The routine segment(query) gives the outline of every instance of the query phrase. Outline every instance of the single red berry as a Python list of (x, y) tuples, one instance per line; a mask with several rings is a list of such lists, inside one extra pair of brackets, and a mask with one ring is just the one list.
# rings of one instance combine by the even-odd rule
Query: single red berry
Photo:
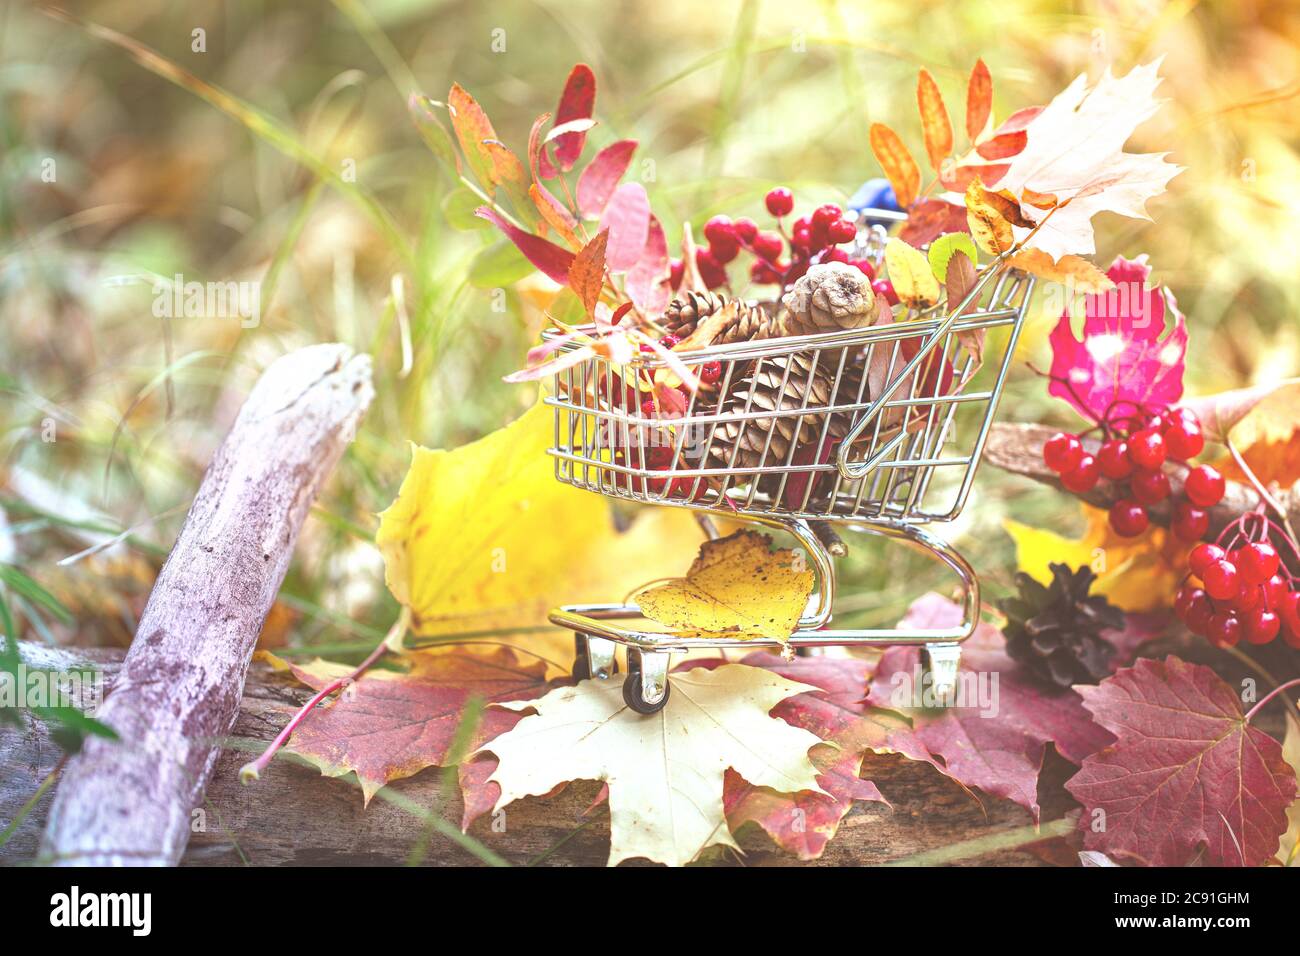
[(1168, 413), (1178, 420), (1199, 428), (1201, 423), (1195, 412), (1189, 408), (1185, 407), (1174, 408)]
[(859, 258), (850, 260), (849, 264), (855, 267), (867, 277), (868, 281), (874, 281), (875, 277), (875, 269), (873, 264), (870, 260), (863, 258)]
[(814, 238), (811, 226), (805, 225), (797, 225), (792, 229), (791, 238), (791, 245), (800, 249), (807, 250), (812, 249), (814, 244)]
[(696, 256), (697, 266), (701, 279), (708, 289), (714, 289), (725, 285), (727, 281), (727, 274), (725, 268), (708, 249), (699, 249)]
[(1281, 624), (1280, 617), (1275, 613), (1260, 606), (1245, 616), (1245, 635), (1249, 643), (1259, 645), (1270, 643), (1278, 636)]
[(1181, 541), (1188, 542), (1197, 541), (1204, 537), (1209, 528), (1209, 518), (1207, 512), (1194, 506), (1189, 502), (1181, 501), (1175, 506), (1173, 520), (1171, 526), (1174, 533)]
[(1206, 597), (1205, 592), (1201, 589), (1189, 584), (1185, 584), (1178, 591), (1175, 598), (1174, 609), (1180, 620), (1186, 621), (1189, 612), (1198, 599)]
[(721, 240), (735, 240), (734, 224), (729, 216), (719, 215), (711, 218), (706, 222), (702, 232), (710, 244), (715, 243)]
[(1044, 462), (1055, 472), (1062, 474), (1077, 467), (1082, 459), (1084, 454), (1081, 444), (1077, 436), (1061, 432), (1055, 434), (1044, 443), (1043, 450)]
[(1262, 589), (1256, 586), (1245, 585), (1240, 588), (1237, 595), (1230, 600), (1232, 607), (1241, 612), (1250, 611), (1262, 604), (1264, 597)]
[(755, 260), (750, 266), (750, 276), (752, 281), (759, 284), (775, 284), (781, 282), (781, 276), (770, 264), (762, 260)]
[(752, 243), (758, 233), (758, 228), (757, 224), (753, 219), (746, 217), (738, 217), (733, 224), (733, 231), (737, 239), (746, 244)]
[(1203, 543), (1193, 548), (1189, 555), (1189, 566), (1193, 573), (1202, 578), (1206, 570), (1212, 565), (1225, 559), (1226, 551), (1218, 545), (1211, 543)]
[(734, 236), (725, 236), (711, 242), (709, 246), (709, 250), (717, 262), (724, 265), (734, 260), (740, 252), (740, 245)]
[(1102, 475), (1111, 480), (1123, 480), (1128, 478), (1134, 471), (1133, 465), (1128, 456), (1128, 445), (1123, 439), (1110, 439), (1102, 444), (1097, 456), (1098, 462)]
[(1214, 599), (1225, 601), (1236, 597), (1240, 588), (1240, 577), (1236, 566), (1227, 560), (1220, 560), (1207, 567), (1201, 577), (1207, 593)]
[(773, 261), (779, 257), (783, 248), (783, 239), (777, 232), (764, 231), (758, 233), (752, 241), (751, 248), (755, 255), (764, 260)]
[(1189, 472), (1185, 481), (1185, 492), (1189, 500), (1201, 507), (1210, 507), (1216, 504), (1222, 499), (1225, 489), (1225, 481), (1221, 474), (1209, 465), (1200, 465)]
[(1278, 553), (1272, 545), (1266, 542), (1254, 542), (1242, 548), (1238, 567), (1243, 579), (1249, 584), (1262, 584), (1270, 579), (1278, 570), (1280, 562)]
[(653, 399), (648, 399), (643, 401), (640, 408), (642, 418), (656, 418), (657, 412)]
[(839, 219), (829, 225), (827, 229), (828, 240), (833, 244), (839, 244), (853, 242), (857, 234), (854, 224), (843, 219)]
[(1211, 642), (1220, 647), (1228, 647), (1235, 646), (1240, 641), (1242, 628), (1237, 616), (1225, 611), (1215, 612), (1209, 621), (1206, 635)]
[(1079, 462), (1075, 467), (1061, 474), (1060, 478), (1063, 486), (1068, 490), (1077, 494), (1081, 494), (1091, 490), (1096, 485), (1100, 475), (1099, 468), (1094, 456), (1085, 453), (1081, 455)]
[(1163, 436), (1153, 429), (1145, 428), (1132, 435), (1128, 441), (1128, 454), (1130, 459), (1137, 468), (1149, 470), (1158, 469), (1165, 460), (1167, 452)]
[(679, 336), (670, 333), (665, 335), (659, 339), (659, 344), (666, 349), (672, 349), (682, 341)]
[(1112, 506), (1109, 512), (1109, 521), (1112, 528), (1123, 537), (1135, 537), (1143, 533), (1149, 527), (1149, 517), (1145, 508), (1140, 504), (1132, 499), (1121, 499)]
[(769, 191), (765, 198), (765, 204), (769, 213), (776, 217), (782, 217), (790, 213), (793, 209), (794, 199), (790, 189), (783, 187), (776, 187)]
[(680, 288), (684, 277), (684, 261), (679, 258), (674, 258), (670, 260), (670, 282), (671, 288), (675, 291)]
[(814, 211), (811, 218), (811, 224), (815, 230), (829, 230), (833, 224), (842, 220), (843, 210), (837, 204), (824, 204)]
[(1185, 461), (1200, 454), (1204, 447), (1204, 438), (1199, 425), (1192, 424), (1182, 419), (1176, 419), (1167, 424), (1163, 432), (1169, 457), (1174, 460)]
[(717, 361), (705, 362), (700, 368), (699, 377), (703, 383), (710, 384), (715, 384), (722, 378), (722, 367), (721, 362)]
[(877, 278), (872, 283), (872, 289), (877, 293), (884, 296), (890, 306), (898, 305), (900, 300), (890, 280), (886, 278)]
[(1280, 612), (1285, 603), (1289, 589), (1286, 581), (1279, 574), (1275, 574), (1260, 586), (1263, 593), (1265, 606)]
[(1212, 601), (1204, 591), (1197, 588), (1189, 604), (1184, 620), (1189, 629), (1194, 633), (1201, 635), (1205, 635), (1208, 629), (1209, 623), (1215, 611)]
[(1130, 489), (1134, 498), (1142, 504), (1149, 505), (1162, 501), (1170, 495), (1170, 484), (1167, 476), (1161, 471), (1139, 470), (1132, 478), (1130, 482)]

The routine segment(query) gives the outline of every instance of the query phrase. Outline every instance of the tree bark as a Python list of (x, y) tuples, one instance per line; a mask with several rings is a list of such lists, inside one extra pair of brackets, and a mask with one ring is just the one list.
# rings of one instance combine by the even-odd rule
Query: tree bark
[[(985, 447), (984, 456), (986, 461), (1005, 470), (1064, 490), (1057, 475), (1048, 468), (1042, 458), (1043, 445), (1058, 429), (1036, 424), (1012, 423), (994, 423)], [(1243, 514), (1257, 509), (1262, 501), (1256, 490), (1248, 485), (1228, 480), (1222, 501), (1209, 510), (1209, 537), (1213, 538), (1226, 526)], [(1167, 463), (1164, 470), (1169, 477), (1173, 493), (1169, 500), (1148, 508), (1152, 522), (1164, 526), (1169, 526), (1173, 500), (1181, 498), (1184, 480), (1190, 468), (1181, 463)], [(1102, 479), (1090, 492), (1076, 496), (1095, 507), (1108, 508), (1120, 498), (1116, 484)], [(1300, 482), (1289, 490), (1269, 491), (1285, 511), (1293, 528), (1300, 528)], [(1084, 438), (1083, 445), (1092, 454), (1101, 444), (1096, 438)]]
[[(312, 691), (263, 664), (253, 664), (232, 734), (225, 741), (204, 799), (185, 826), (194, 830), (180, 864), (209, 866), (280, 865), (403, 865), (419, 845), (426, 865), (478, 865), (482, 859), (453, 839), (428, 827), (422, 814), (432, 808), (454, 829), (461, 817), (461, 801), (455, 783), (444, 793), (442, 771), (432, 768), (387, 786), (365, 808), (355, 777), (328, 778), (290, 754), (274, 761), (255, 784), (241, 785), (238, 769), (272, 739)], [(862, 775), (876, 783), (893, 806), (857, 802), (815, 865), (852, 866), (876, 864), (924, 852), (944, 851), (964, 841), (999, 837), (1032, 825), (1031, 814), (1010, 802), (970, 793), (926, 764), (895, 755), (867, 755)], [(506, 807), (501, 818), (481, 817), (468, 832), (477, 843), (511, 864), (604, 866), (609, 850), (608, 806), (592, 806), (600, 785), (579, 781), (554, 796), (524, 799)], [(38, 721), (22, 732), (0, 723), (0, 830), (13, 819), (57, 764), (61, 754)], [(1035, 852), (1026, 843), (1034, 838), (1033, 830), (1018, 835), (1012, 848), (978, 847), (954, 854), (957, 864), (1038, 865), (1049, 846), (1054, 861), (1069, 862), (1073, 857), (1059, 839)], [(1075, 768), (1050, 752), (1039, 787), (1043, 823), (1057, 820), (1076, 805), (1061, 786)], [(47, 792), (0, 851), (0, 864), (25, 863), (37, 856), (42, 820), (51, 801)], [(756, 827), (745, 827), (737, 837), (746, 855), (719, 854), (718, 860), (749, 865), (791, 865), (797, 858), (779, 849)], [(31, 664), (56, 669), (69, 669), (87, 660), (84, 652), (22, 646)], [(117, 652), (98, 652), (94, 657), (109, 682), (122, 672)]]
[(51, 806), (40, 854), (47, 863), (72, 865), (176, 865), (191, 834), (191, 810), (200, 805), (223, 740), (235, 723), (255, 642), (287, 570), (300, 527), (319, 490), (350, 441), (372, 397), (369, 359), (340, 344), (323, 344), (293, 352), (272, 363), (254, 387), (208, 469), (176, 543), (156, 581), (133, 642), (98, 717), (118, 733), (120, 742), (91, 738), (66, 767)]

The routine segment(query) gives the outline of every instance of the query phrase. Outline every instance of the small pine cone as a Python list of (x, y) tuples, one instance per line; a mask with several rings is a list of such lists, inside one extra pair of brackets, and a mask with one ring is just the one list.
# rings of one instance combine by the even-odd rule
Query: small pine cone
[(784, 336), (840, 331), (870, 325), (876, 318), (876, 297), (869, 280), (858, 268), (843, 263), (831, 262), (812, 266), (782, 298)]
[(687, 291), (682, 298), (674, 299), (657, 322), (667, 333), (682, 339), (689, 337), (695, 330), (700, 321), (722, 309), (728, 303), (725, 296), (709, 292), (701, 292)]

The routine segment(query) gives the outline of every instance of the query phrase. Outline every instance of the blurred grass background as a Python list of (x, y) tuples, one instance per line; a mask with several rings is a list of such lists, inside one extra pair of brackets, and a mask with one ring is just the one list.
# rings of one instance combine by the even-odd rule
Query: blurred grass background
[[(550, 0), (505, 4), (396, 0), (174, 2), (99, 0), (69, 6), (78, 15), (130, 37), (273, 119), (294, 149), (320, 160), (309, 169), (242, 122), (138, 65), (124, 50), (19, 2), (0, 5), (0, 554), (46, 585), (74, 614), (69, 625), (14, 596), (23, 638), (125, 645), (206, 464), (258, 372), (282, 352), (313, 342), (341, 340), (374, 355), (377, 401), (307, 526), (268, 635), (273, 643), (337, 654), (375, 643), (396, 614), (371, 540), (375, 513), (389, 504), (407, 465), (407, 441), (451, 448), (503, 425), (533, 401), (533, 389), (501, 383), (528, 347), (527, 294), (511, 287), (502, 306), (483, 253), (497, 235), (466, 223), (459, 188), (442, 173), (409, 120), (405, 99), (415, 89), (441, 100), (454, 79), (474, 93), (509, 146), (522, 155), (531, 119), (553, 108), (571, 64), (589, 62), (599, 82), (591, 150), (621, 137), (639, 139), (640, 174), (670, 237), (720, 211), (765, 220), (760, 197), (774, 184), (790, 185), (801, 209), (846, 198), (861, 181), (879, 174), (865, 142), (870, 121), (887, 121), (921, 154), (914, 93), (918, 66), (933, 71), (959, 123), (968, 72), (981, 55), (994, 75), (996, 116), (1048, 100), (1075, 76), (1164, 58), (1166, 108), (1137, 132), (1130, 151), (1168, 151), (1186, 170), (1151, 207), (1153, 223), (1099, 216), (1097, 263), (1150, 252), (1156, 280), (1173, 287), (1190, 323), (1189, 392), (1207, 392), (1296, 373), (1300, 359), (1293, 225), (1300, 217), (1300, 4), (1155, 0), (823, 3)], [(949, 531), (997, 596), (1009, 587), (1015, 555), (1003, 518), (1065, 530), (1082, 527), (1076, 507), (1063, 497), (986, 468), (962, 520)], [(845, 621), (894, 621), (921, 587), (946, 585), (920, 558), (882, 560), (875, 544), (856, 549), (843, 583)], [(261, 282), (261, 324), (244, 330), (237, 319), (156, 319), (151, 310), (155, 276)], [(1024, 363), (1046, 364), (1046, 333), (1054, 316), (1035, 316), (1002, 406), (1001, 419), (1072, 421)], [(58, 561), (126, 532), (119, 544), (67, 564)], [(387, 212), (382, 226), (358, 197), (361, 190)], [(321, 180), (354, 169), (356, 183)]]

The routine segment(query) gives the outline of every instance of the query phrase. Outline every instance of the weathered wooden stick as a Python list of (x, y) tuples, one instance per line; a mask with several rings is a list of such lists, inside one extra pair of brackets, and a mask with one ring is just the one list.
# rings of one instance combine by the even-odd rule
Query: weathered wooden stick
[[(181, 865), (229, 866), (310, 865), (402, 865), (423, 839), (425, 865), (477, 865), (480, 861), (467, 849), (428, 828), (420, 814), (441, 805), (443, 818), (455, 826), (462, 816), (456, 785), (444, 792), (442, 771), (430, 769), (387, 786), (366, 808), (354, 778), (332, 779), (290, 757), (275, 759), (254, 788), (238, 783), (239, 766), (264, 748), (312, 691), (261, 663), (252, 665), (236, 723), (218, 759)], [(1030, 826), (1030, 813), (1006, 801), (972, 795), (927, 764), (898, 756), (868, 754), (863, 774), (878, 785), (893, 807), (863, 801), (855, 805), (817, 864), (827, 866), (874, 864)], [(604, 866), (609, 852), (608, 806), (591, 807), (600, 784), (580, 781), (551, 797), (529, 798), (506, 807), (502, 817), (483, 816), (471, 827), (470, 836), (509, 862), (522, 866), (543, 858), (546, 865)], [(22, 730), (0, 723), (0, 828), (7, 824), (32, 796), (61, 756), (43, 724), (37, 721)], [(41, 823), (51, 799), (42, 798), (0, 851), (0, 865), (28, 863), (37, 852)], [(1053, 754), (1039, 786), (1044, 822), (1057, 819), (1076, 806), (1061, 785), (1074, 769)], [(786, 865), (797, 862), (754, 826), (738, 834), (748, 865)], [(72, 670), (88, 658), (78, 649), (55, 650), (22, 645), (24, 657), (32, 666)], [(1025, 846), (969, 856), (963, 863), (1032, 865), (1043, 862)], [(112, 653), (93, 653), (110, 685), (121, 670)]]
[(373, 395), (369, 359), (340, 344), (323, 344), (292, 352), (273, 363), (256, 384), (205, 475), (174, 548), (159, 575), (117, 680), (97, 716), (120, 734), (120, 743), (92, 738), (66, 768), (51, 807), (40, 854), (46, 862), (73, 865), (174, 865), (179, 861), (191, 832), (191, 810), (200, 802), (224, 738), (235, 723), (254, 644), (288, 568), (299, 529), (320, 488), (349, 443)]
[[(1042, 458), (1042, 444), (1058, 430), (1044, 425), (1016, 423), (995, 423), (989, 436), (984, 453), (985, 460), (1007, 471), (1062, 489), (1059, 477), (1047, 467)], [(1209, 511), (1211, 537), (1244, 513), (1258, 509), (1261, 496), (1249, 485), (1227, 481), (1223, 500)], [(1180, 498), (1188, 466), (1170, 462), (1165, 467), (1173, 492), (1170, 499), (1148, 509), (1152, 521), (1165, 527), (1170, 521), (1172, 500)], [(1109, 508), (1120, 497), (1113, 482), (1102, 480), (1089, 492), (1078, 497), (1095, 507)], [(1273, 492), (1273, 496), (1286, 512), (1292, 527), (1300, 527), (1300, 482), (1290, 489)], [(1082, 443), (1090, 453), (1095, 453), (1101, 442), (1093, 438), (1085, 438)]]

